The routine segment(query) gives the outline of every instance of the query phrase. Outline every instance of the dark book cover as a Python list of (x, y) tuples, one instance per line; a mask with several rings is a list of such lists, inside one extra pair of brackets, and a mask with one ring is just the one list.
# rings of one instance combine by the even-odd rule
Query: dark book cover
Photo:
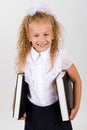
[(27, 95), (29, 91), (28, 85), (25, 81), (25, 77), (24, 74), (17, 74), (16, 85), (14, 99), (13, 115), (13, 117), (19, 119), (24, 116), (22, 115), (26, 112), (27, 102), (28, 98), (27, 100)]
[(66, 72), (63, 78), (64, 86), (66, 99), (68, 110), (70, 116), (71, 109), (73, 108), (73, 84), (68, 74)]
[(64, 121), (69, 120), (69, 116), (71, 111), (73, 107), (73, 84), (67, 72), (62, 72), (61, 74), (60, 72), (60, 76), (59, 74), (57, 78), (56, 79), (58, 93), (59, 99), (60, 108), (62, 117), (63, 122)]

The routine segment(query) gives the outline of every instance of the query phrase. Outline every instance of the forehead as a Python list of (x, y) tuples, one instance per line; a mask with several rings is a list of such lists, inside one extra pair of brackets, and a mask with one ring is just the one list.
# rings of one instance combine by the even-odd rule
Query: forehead
[(52, 26), (50, 22), (48, 21), (40, 21), (36, 22), (37, 21), (30, 23), (29, 26), (29, 30), (32, 31), (36, 31), (34, 30), (38, 31), (40, 30), (47, 31), (52, 31)]

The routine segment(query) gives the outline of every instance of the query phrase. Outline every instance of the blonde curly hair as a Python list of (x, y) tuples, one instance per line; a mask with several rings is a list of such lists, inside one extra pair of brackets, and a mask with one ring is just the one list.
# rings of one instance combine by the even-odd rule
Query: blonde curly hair
[(20, 27), (19, 34), (19, 36), (17, 44), (17, 50), (18, 54), (16, 58), (16, 67), (18, 68), (16, 68), (18, 72), (22, 71), (23, 73), (23, 69), (25, 65), (27, 56), (30, 52), (32, 45), (30, 41), (29, 42), (29, 38), (27, 38), (29, 33), (29, 24), (32, 24), (30, 23), (37, 21), (35, 22), (44, 21), (42, 22), (47, 21), (51, 23), (49, 24), (51, 24), (54, 37), (54, 41), (53, 39), (50, 52), (51, 68), (52, 70), (56, 56), (58, 54), (59, 44), (60, 46), (60, 41), (62, 41), (62, 36), (61, 25), (56, 19), (54, 16), (45, 12), (37, 11), (34, 15), (30, 16), (30, 15), (25, 16), (25, 18), (24, 18), (22, 23)]

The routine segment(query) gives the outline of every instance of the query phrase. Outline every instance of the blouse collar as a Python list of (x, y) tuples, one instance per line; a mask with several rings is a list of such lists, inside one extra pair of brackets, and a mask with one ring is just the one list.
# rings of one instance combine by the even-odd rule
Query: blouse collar
[(44, 59), (47, 59), (49, 57), (50, 51), (50, 47), (46, 50), (39, 53), (40, 52), (37, 52), (32, 46), (31, 51), (31, 55), (34, 61), (35, 61), (39, 58), (37, 57), (40, 56)]

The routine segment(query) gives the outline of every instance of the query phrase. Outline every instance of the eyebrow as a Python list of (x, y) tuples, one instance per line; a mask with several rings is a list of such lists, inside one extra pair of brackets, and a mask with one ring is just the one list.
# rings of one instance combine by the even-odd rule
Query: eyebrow
[[(39, 34), (39, 32), (34, 32), (36, 33), (30, 33), (33, 34)], [(47, 32), (43, 32), (43, 35), (45, 33), (49, 33), (49, 31), (45, 31)]]

